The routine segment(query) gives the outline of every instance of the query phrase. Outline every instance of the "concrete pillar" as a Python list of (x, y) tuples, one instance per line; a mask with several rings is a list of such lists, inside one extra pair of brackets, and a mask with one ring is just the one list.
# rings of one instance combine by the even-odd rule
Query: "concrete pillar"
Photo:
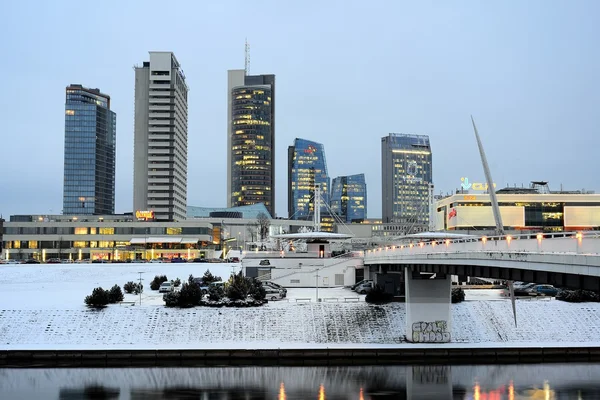
[(451, 366), (433, 366), (425, 365), (423, 366), (413, 366), (408, 368), (406, 387), (408, 400), (429, 400), (434, 399), (445, 400), (453, 400), (451, 370)]
[(451, 341), (451, 276), (437, 277), (433, 279), (421, 279), (420, 275), (407, 268), (405, 272), (406, 304), (406, 340), (416, 343), (445, 343)]

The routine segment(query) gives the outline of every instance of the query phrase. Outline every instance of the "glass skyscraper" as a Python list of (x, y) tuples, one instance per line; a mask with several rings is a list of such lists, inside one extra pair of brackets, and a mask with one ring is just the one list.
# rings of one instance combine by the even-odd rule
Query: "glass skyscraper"
[(275, 75), (246, 75), (245, 70), (229, 70), (228, 75), (228, 192), (228, 207), (244, 206), (263, 203), (271, 215), (275, 217)]
[(71, 85), (66, 88), (64, 168), (63, 215), (101, 215), (114, 214), (115, 204), (115, 168), (116, 146), (116, 114), (110, 110), (110, 96), (101, 93), (99, 89), (92, 89), (86, 88), (81, 85)]
[(391, 133), (382, 139), (382, 217), (383, 223), (395, 223), (405, 226), (404, 233), (422, 231), (427, 229), (429, 225), (429, 205), (431, 200), (432, 170), (432, 155), (428, 135), (412, 135)]
[(329, 199), (330, 179), (328, 175), (324, 147), (322, 144), (302, 139), (296, 138), (293, 146), (288, 146), (288, 207), (289, 219), (293, 219), (302, 220), (314, 217), (314, 203), (315, 185), (319, 183), (322, 202), (321, 200), (323, 216), (327, 214), (326, 204), (329, 204)]
[(331, 211), (340, 217), (343, 222), (351, 223), (364, 221), (367, 217), (367, 194), (365, 178), (364, 174), (354, 174), (356, 175), (343, 176), (337, 177), (333, 179), (331, 193)]

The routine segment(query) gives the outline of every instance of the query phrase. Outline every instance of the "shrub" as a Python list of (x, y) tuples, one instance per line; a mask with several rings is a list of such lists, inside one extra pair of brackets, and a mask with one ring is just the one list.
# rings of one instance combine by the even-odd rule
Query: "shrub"
[(174, 287), (179, 287), (181, 284), (181, 280), (178, 278), (177, 278), (173, 281)]
[(179, 306), (180, 300), (180, 292), (169, 292), (162, 297), (165, 302), (166, 307), (175, 307)]
[(123, 301), (124, 297), (123, 293), (120, 287), (121, 286), (119, 286), (115, 284), (108, 292), (109, 299), (109, 303), (113, 304), (118, 302)]
[(247, 298), (250, 292), (252, 284), (250, 279), (243, 276), (241, 272), (237, 273), (239, 274), (235, 274), (230, 277), (229, 282), (225, 290), (226, 296), (231, 300), (243, 300)]
[(365, 302), (369, 303), (376, 304), (388, 303), (392, 301), (393, 295), (385, 292), (383, 288), (379, 285), (375, 285), (373, 289), (367, 293), (365, 298)]
[(109, 302), (109, 292), (100, 287), (94, 289), (91, 295), (85, 297), (84, 301), (86, 305), (90, 307), (101, 308), (106, 306)]
[(461, 288), (452, 288), (451, 295), (451, 302), (453, 303), (457, 303), (461, 302), (465, 300), (465, 293), (463, 289)]
[(198, 286), (194, 284), (184, 283), (179, 293), (179, 298), (178, 305), (181, 307), (192, 307), (198, 305), (202, 298), (202, 294)]
[(584, 290), (563, 290), (556, 295), (556, 299), (559, 300), (569, 302), (600, 302), (600, 296), (596, 293), (592, 291)]
[(190, 284), (194, 281), (194, 277), (191, 273), (188, 278), (188, 283), (190, 283)]
[(254, 300), (264, 300), (266, 296), (266, 292), (262, 284), (262, 282), (255, 278), (251, 278), (251, 284), (249, 294)]
[(154, 277), (154, 278), (150, 285), (151, 290), (158, 290), (161, 284), (164, 282), (168, 281), (167, 277), (164, 275), (158, 276), (158, 275)]
[(208, 292), (208, 299), (212, 301), (219, 301), (225, 297), (224, 287), (214, 285), (209, 287)]
[(221, 277), (217, 276), (215, 276), (207, 269), (202, 278), (203, 282), (208, 285), (213, 282), (216, 282), (221, 281)]
[(133, 293), (135, 289), (138, 284), (133, 282), (134, 281), (130, 281), (126, 283), (123, 288), (125, 292), (125, 293), (129, 294)]

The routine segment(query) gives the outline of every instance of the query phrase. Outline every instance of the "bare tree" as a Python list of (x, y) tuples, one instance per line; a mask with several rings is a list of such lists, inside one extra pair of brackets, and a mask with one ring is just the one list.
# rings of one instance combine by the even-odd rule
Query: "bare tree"
[(269, 232), (270, 224), (270, 220), (268, 216), (264, 213), (260, 212), (257, 216), (257, 220), (256, 222), (258, 226), (261, 240), (265, 240), (267, 237)]
[(259, 223), (256, 222), (248, 224), (247, 228), (247, 232), (250, 236), (251, 240), (249, 241), (253, 242), (255, 241), (255, 237), (257, 233), (258, 229), (258, 224)]

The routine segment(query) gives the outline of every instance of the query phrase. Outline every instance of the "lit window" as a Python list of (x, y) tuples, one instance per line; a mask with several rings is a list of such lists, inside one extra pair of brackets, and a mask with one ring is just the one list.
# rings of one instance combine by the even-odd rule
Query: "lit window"
[(70, 115), (71, 116), (75, 115), (75, 110), (66, 110), (66, 115)]

